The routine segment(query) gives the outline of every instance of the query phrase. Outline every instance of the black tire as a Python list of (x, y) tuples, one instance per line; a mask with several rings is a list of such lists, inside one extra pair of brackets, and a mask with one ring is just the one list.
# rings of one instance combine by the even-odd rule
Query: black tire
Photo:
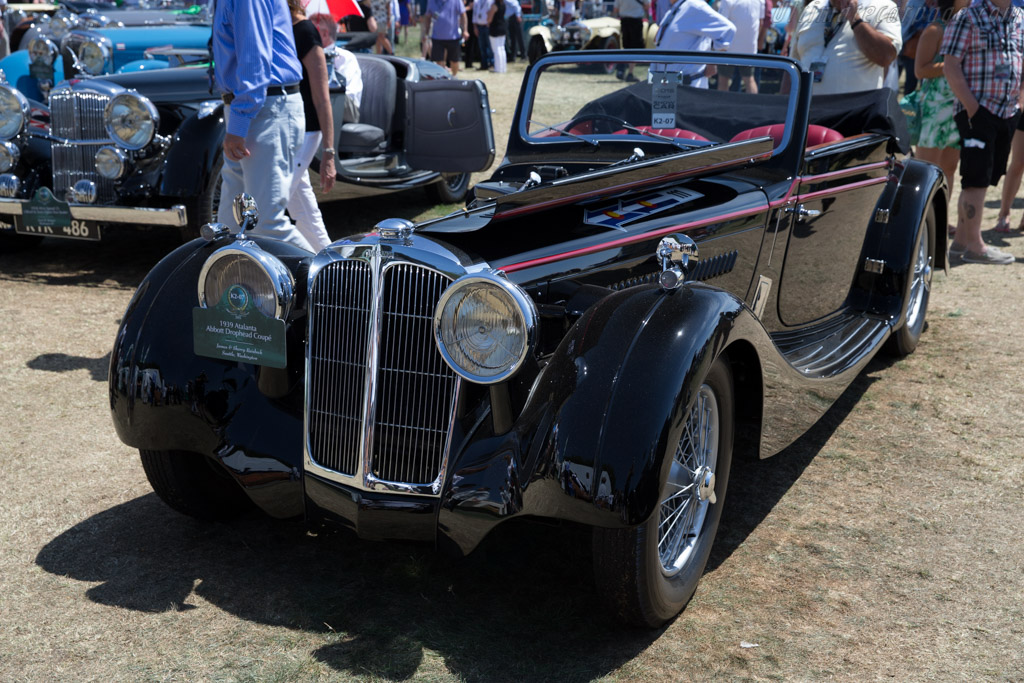
[(236, 482), (225, 472), (203, 455), (186, 451), (160, 451), (140, 450), (142, 465), (153, 490), (171, 508), (185, 515), (208, 521), (215, 521), (233, 518), (251, 508), (252, 504)]
[(207, 223), (216, 222), (219, 208), (221, 189), (221, 173), (223, 165), (223, 157), (218, 157), (200, 195), (188, 206), (187, 213), (188, 224), (180, 229), (183, 242), (187, 242), (200, 236), (200, 228)]
[[(620, 44), (618, 36), (612, 35), (604, 39), (600, 49), (607, 50), (616, 50), (620, 49)], [(620, 63), (611, 62), (601, 65), (602, 71), (604, 74), (609, 75), (614, 74)]]
[[(673, 459), (675, 464), (662, 486), (659, 506), (648, 521), (634, 528), (622, 529), (595, 528), (593, 535), (593, 561), (598, 590), (620, 619), (637, 626), (656, 628), (676, 616), (693, 596), (709, 557), (723, 508), (731, 464), (734, 432), (733, 382), (730, 367), (719, 357), (701, 382), (699, 393), (689, 407), (680, 407), (665, 447), (665, 457)], [(717, 429), (711, 428), (706, 433), (716, 436), (715, 443), (704, 444), (716, 450), (714, 462), (705, 457), (704, 462), (689, 471), (678, 458), (692, 464), (699, 454), (686, 452), (694, 449), (687, 433), (705, 433), (686, 429), (693, 422), (709, 415), (717, 417)], [(667, 570), (659, 551), (659, 529), (666, 514), (684, 522), (670, 524), (666, 541), (678, 540), (681, 545), (666, 550), (666, 557), (671, 559), (672, 568)], [(676, 491), (674, 501), (666, 495), (669, 489)], [(680, 495), (691, 486), (693, 495)]]
[(425, 187), (429, 198), (436, 204), (460, 204), (464, 202), (469, 188), (470, 178), (469, 173), (456, 173), (452, 174), (442, 174), (442, 179)]
[(527, 54), (529, 64), (533, 64), (547, 53), (547, 49), (543, 38), (537, 34), (531, 37), (528, 47)]
[(914, 352), (926, 327), (926, 320), (933, 272), (935, 236), (936, 232), (934, 209), (929, 205), (918, 231), (909, 264), (910, 292), (907, 302), (903, 325), (893, 332), (886, 345), (886, 351), (891, 355), (899, 357), (906, 356)]

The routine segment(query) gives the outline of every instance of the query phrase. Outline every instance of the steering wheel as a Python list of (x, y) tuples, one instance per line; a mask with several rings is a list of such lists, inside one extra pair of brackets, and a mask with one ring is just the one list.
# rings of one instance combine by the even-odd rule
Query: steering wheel
[(607, 114), (601, 113), (592, 113), (578, 116), (573, 119), (566, 125), (565, 130), (571, 132), (579, 134), (585, 132), (575, 130), (576, 127), (588, 122), (596, 123), (601, 122), (608, 124), (607, 130), (598, 130), (598, 126), (592, 126), (590, 131), (585, 131), (592, 133), (612, 133), (616, 130), (630, 127), (630, 124), (622, 118)]

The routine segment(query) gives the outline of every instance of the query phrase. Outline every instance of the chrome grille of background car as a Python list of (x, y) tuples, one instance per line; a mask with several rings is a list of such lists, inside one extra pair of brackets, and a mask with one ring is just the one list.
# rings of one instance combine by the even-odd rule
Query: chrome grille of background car
[[(93, 91), (75, 91), (68, 88), (60, 88), (53, 91), (49, 102), (51, 111), (51, 131), (54, 136), (70, 140), (104, 140), (108, 138), (104, 125), (103, 114), (110, 97)], [(95, 169), (95, 155), (102, 144), (69, 144), (52, 142), (53, 190), (56, 197), (66, 199), (67, 190), (83, 178), (97, 183), (97, 203), (108, 203), (114, 200), (114, 181), (101, 177)]]
[[(310, 294), (307, 404), (308, 446), (310, 459), (321, 467), (353, 477), (367, 468), (374, 479), (406, 485), (428, 486), (442, 476), (459, 379), (439, 355), (433, 339), (433, 313), (438, 299), (452, 280), (438, 272), (409, 263), (387, 263), (379, 277), (373, 277), (372, 266), (364, 261), (339, 261), (324, 267), (316, 277)], [(370, 453), (368, 465), (359, 463), (364, 448)]]

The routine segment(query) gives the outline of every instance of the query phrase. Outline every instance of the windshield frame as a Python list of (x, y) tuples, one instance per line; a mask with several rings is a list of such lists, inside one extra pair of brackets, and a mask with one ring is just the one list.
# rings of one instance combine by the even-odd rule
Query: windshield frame
[(793, 129), (804, 117), (796, 116), (802, 101), (803, 75), (798, 63), (788, 58), (767, 55), (747, 56), (718, 53), (702, 53), (653, 50), (584, 50), (580, 51), (550, 53), (531, 66), (524, 81), (511, 136), (518, 143), (509, 147), (509, 158), (520, 154), (545, 156), (567, 146), (576, 147), (580, 146), (605, 148), (613, 156), (621, 156), (623, 146), (632, 147), (638, 144), (653, 144), (680, 149), (715, 146), (723, 143), (689, 143), (683, 138), (670, 141), (649, 135), (628, 131), (624, 134), (596, 133), (542, 137), (529, 133), (530, 119), (534, 118), (534, 124), (557, 125), (562, 121), (537, 120), (533, 113), (533, 105), (543, 73), (548, 68), (561, 65), (576, 65), (593, 68), (613, 62), (647, 64), (712, 64), (722, 68), (743, 67), (776, 69), (789, 76), (791, 87), (785, 107), (785, 132), (773, 151), (773, 156), (783, 154), (796, 136)]

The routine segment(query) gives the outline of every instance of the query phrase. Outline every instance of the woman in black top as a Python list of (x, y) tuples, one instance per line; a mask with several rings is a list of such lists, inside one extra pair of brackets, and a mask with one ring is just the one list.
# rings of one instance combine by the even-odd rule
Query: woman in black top
[(496, 73), (506, 73), (506, 55), (504, 46), (507, 32), (507, 24), (505, 15), (506, 9), (505, 0), (493, 0), (488, 13), (488, 34), (494, 58), (494, 65), (492, 70)]
[(308, 175), (308, 167), (322, 139), (324, 144), (320, 167), (321, 189), (325, 194), (333, 187), (335, 180), (335, 158), (333, 116), (329, 97), (327, 65), (319, 33), (313, 23), (307, 19), (300, 0), (287, 0), (293, 21), (293, 30), (297, 53), (303, 66), (303, 76), (300, 86), (305, 111), (306, 131), (303, 145), (296, 155), (294, 173), (287, 209), (298, 229), (317, 251), (331, 243)]

